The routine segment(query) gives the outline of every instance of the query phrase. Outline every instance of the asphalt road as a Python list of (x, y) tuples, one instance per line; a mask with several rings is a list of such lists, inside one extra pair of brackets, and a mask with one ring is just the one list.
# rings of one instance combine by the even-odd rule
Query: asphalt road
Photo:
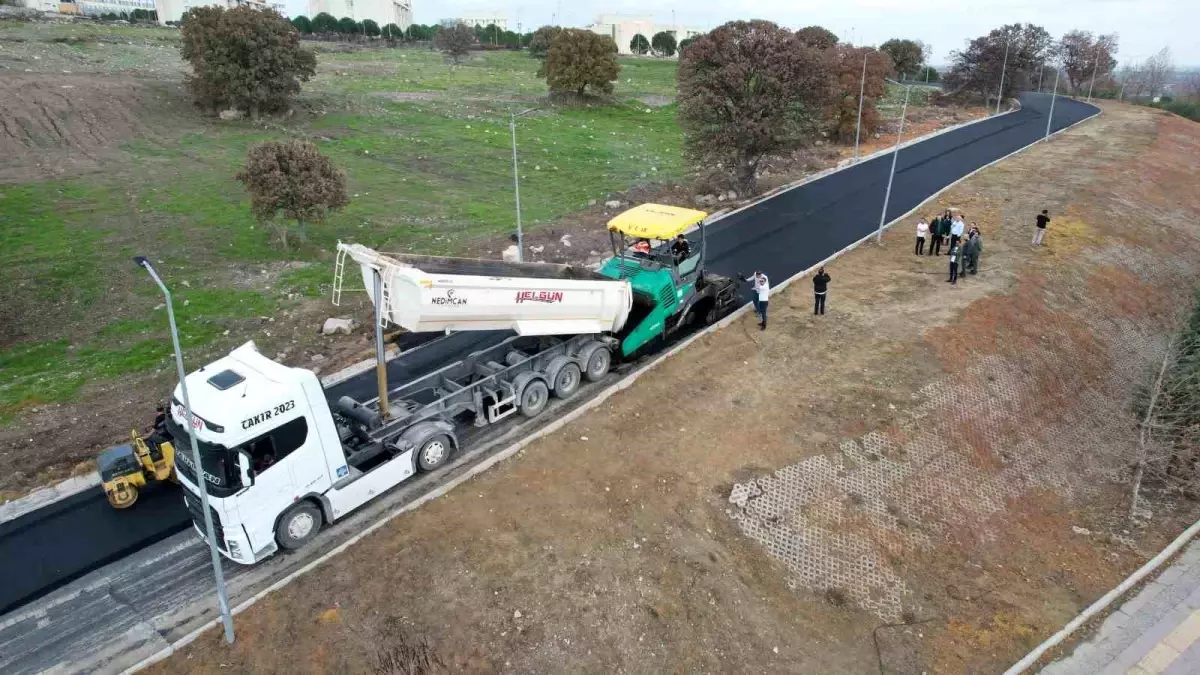
[[(761, 269), (779, 283), (877, 229), (892, 155), (884, 155), (791, 190), (717, 221), (707, 230), (710, 265), (715, 272), (730, 274)], [(176, 491), (149, 491), (129, 512), (116, 512), (106, 504), (102, 493), (88, 492), (0, 525), (0, 613), (7, 612), (106, 565), (189, 527), (189, 522)], [(1046, 129), (1047, 95), (1029, 94), (1022, 96), (1023, 110), (944, 133), (900, 151), (887, 218), (898, 217), (953, 181), (1042, 137)], [(504, 335), (463, 333), (435, 340), (389, 363), (391, 378), (418, 376)], [(1062, 129), (1096, 112), (1094, 107), (1060, 97), (1055, 105), (1053, 130)], [(331, 389), (331, 396), (350, 395), (363, 399), (374, 395), (373, 372), (369, 372)], [(55, 646), (38, 647), (38, 663), (53, 664)], [(59, 645), (62, 650), (85, 649), (85, 644)], [(0, 662), (21, 670), (19, 662), (0, 658)], [(0, 634), (15, 629), (0, 622)], [(0, 637), (0, 647), (14, 637)], [(60, 637), (68, 642), (78, 637)]]

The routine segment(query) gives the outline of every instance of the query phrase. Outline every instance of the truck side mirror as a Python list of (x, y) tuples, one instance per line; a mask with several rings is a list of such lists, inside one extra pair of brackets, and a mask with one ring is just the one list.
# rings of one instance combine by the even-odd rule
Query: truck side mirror
[(237, 462), (240, 474), (242, 487), (249, 487), (254, 485), (255, 472), (253, 471), (251, 461), (249, 454), (243, 451), (237, 451)]

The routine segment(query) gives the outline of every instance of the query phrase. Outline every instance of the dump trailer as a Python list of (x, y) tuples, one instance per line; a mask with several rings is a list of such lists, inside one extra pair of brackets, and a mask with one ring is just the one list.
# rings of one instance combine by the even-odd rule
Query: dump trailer
[(205, 480), (218, 550), (236, 562), (252, 565), (280, 549), (297, 549), (311, 541), (323, 524), (334, 522), (417, 473), (438, 469), (482, 429), (516, 415), (535, 417), (544, 411), (551, 397), (569, 398), (585, 380), (604, 379), (616, 359), (627, 358), (697, 319), (712, 322), (737, 304), (735, 282), (704, 272), (702, 234), (698, 253), (665, 244), (625, 250), (626, 235), (666, 242), (704, 219), (701, 212), (644, 205), (609, 223), (615, 254), (598, 272), (569, 266), (390, 255), (352, 244), (339, 244), (333, 298), (338, 301), (350, 262), (357, 264), (377, 312), (377, 341), (385, 323), (420, 331), (511, 330), (515, 335), (390, 389), (380, 367), (379, 395), (371, 400), (329, 399), (314, 372), (273, 362), (249, 343), (186, 377), (192, 406), (190, 417), (181, 404), (181, 387), (174, 392), (166, 430), (177, 440), (192, 432), (199, 446), (201, 467), (186, 452), (175, 456), (176, 472), (198, 532), (205, 537), (198, 481)]

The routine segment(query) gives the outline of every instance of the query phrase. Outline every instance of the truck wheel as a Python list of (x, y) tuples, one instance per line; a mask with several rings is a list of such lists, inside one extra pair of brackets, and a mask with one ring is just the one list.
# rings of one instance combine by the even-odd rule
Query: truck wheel
[(581, 372), (579, 366), (573, 363), (567, 363), (560, 368), (554, 378), (554, 385), (553, 392), (556, 397), (562, 399), (566, 399), (572, 396), (578, 389), (581, 383)]
[(304, 501), (298, 503), (289, 509), (280, 519), (276, 529), (277, 542), (283, 548), (289, 550), (296, 550), (307, 544), (315, 536), (322, 526), (323, 518), (319, 509), (310, 502)]
[(607, 347), (598, 347), (591, 352), (586, 359), (585, 366), (584, 375), (588, 381), (597, 382), (604, 378), (608, 373), (611, 366), (612, 356)]
[(417, 460), (418, 468), (424, 472), (432, 471), (443, 465), (451, 454), (452, 446), (449, 437), (443, 434), (439, 434), (432, 437), (423, 443), (418, 451)]
[(717, 303), (713, 302), (708, 308), (704, 318), (705, 325), (712, 325), (718, 322), (721, 315)]
[(542, 380), (535, 380), (528, 383), (521, 392), (519, 410), (524, 416), (532, 418), (541, 413), (545, 408), (548, 402), (549, 394), (547, 385)]

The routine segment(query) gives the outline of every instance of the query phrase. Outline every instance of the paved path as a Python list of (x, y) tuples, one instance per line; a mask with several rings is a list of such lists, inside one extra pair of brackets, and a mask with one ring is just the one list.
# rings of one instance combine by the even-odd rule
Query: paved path
[(1044, 675), (1156, 675), (1182, 675), (1200, 672), (1200, 541), (1193, 541), (1173, 564), (1105, 620), (1092, 638), (1080, 645), (1070, 656), (1054, 662), (1040, 672)]

